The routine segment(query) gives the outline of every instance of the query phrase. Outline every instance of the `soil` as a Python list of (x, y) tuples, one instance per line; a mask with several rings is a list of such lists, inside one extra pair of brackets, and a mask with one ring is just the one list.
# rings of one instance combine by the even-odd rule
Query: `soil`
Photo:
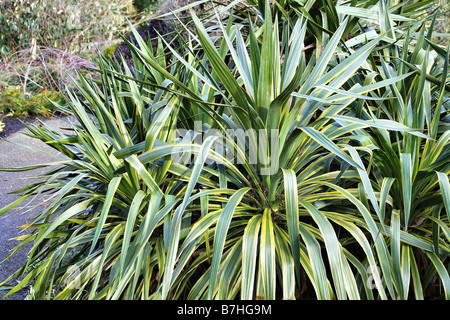
[(38, 118), (39, 120), (43, 120), (46, 118), (43, 116), (13, 116), (15, 117), (9, 116), (4, 116), (3, 119), (1, 114), (0, 113), (0, 118), (2, 122), (3, 122), (5, 126), (1, 132), (0, 133), (0, 138), (5, 138), (12, 134), (17, 132), (26, 128), (25, 124), (23, 123), (30, 124), (30, 123), (34, 124), (38, 123)]

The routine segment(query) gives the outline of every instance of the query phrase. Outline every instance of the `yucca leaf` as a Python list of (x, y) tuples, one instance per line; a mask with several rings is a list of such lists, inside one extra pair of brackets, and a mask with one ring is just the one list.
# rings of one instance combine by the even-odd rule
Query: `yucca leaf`
[[(383, 218), (380, 211), (379, 205), (378, 203), (366, 170), (358, 154), (354, 148), (350, 146), (346, 146), (347, 149), (355, 162), (360, 166), (356, 168), (361, 178), (362, 184), (363, 182), (365, 192), (367, 193), (372, 204), (372, 206), (377, 214), (377, 215), (381, 222), (383, 221)], [(365, 169), (361, 169), (361, 167), (363, 168)]]
[[(435, 252), (433, 244), (430, 240), (425, 237), (417, 235), (413, 235), (404, 231), (400, 230), (400, 238), (403, 244), (404, 243), (413, 246), (422, 250), (426, 252)], [(445, 255), (450, 253), (450, 249), (446, 246), (444, 245), (440, 245), (438, 254), (440, 255), (444, 254)], [(390, 237), (390, 234), (389, 229), (385, 229), (386, 235)]]
[[(203, 101), (203, 99), (176, 77), (159, 65), (159, 63), (153, 58), (129, 42), (128, 40), (124, 39), (124, 40), (132, 51), (137, 53), (141, 57), (143, 62), (145, 66), (153, 70), (154, 69), (163, 76), (164, 79), (168, 79), (175, 84), (196, 101)], [(210, 118), (220, 126), (222, 125), (216, 121), (220, 120), (220, 116), (216, 117), (212, 117), (213, 114), (217, 116), (216, 111), (211, 108), (207, 108), (208, 104), (203, 103), (197, 104)], [(142, 39), (133, 26), (131, 26), (133, 33), (138, 40)], [(167, 89), (163, 85), (162, 88)]]
[(392, 259), (394, 274), (394, 279), (400, 299), (405, 299), (404, 293), (403, 289), (404, 289), (402, 280), (401, 275), (402, 274), (401, 269), (401, 254), (400, 231), (400, 217), (398, 213), (394, 211), (391, 217), (391, 251)]
[[(386, 244), (382, 235), (382, 233), (387, 231), (382, 224), (380, 227), (376, 224), (367, 208), (354, 196), (348, 191), (334, 184), (321, 180), (319, 180), (314, 183), (322, 184), (335, 190), (340, 193), (351, 202), (354, 204), (363, 217), (366, 225), (371, 234), (378, 255), (385, 281), (391, 295), (393, 294), (394, 290), (392, 282), (392, 275), (390, 257)], [(414, 236), (414, 241), (418, 241), (417, 240)], [(401, 238), (402, 241), (406, 241), (405, 239)], [(399, 234), (402, 238), (402, 233)]]
[(316, 65), (307, 79), (303, 85), (299, 93), (306, 94), (313, 86), (324, 73), (327, 67), (329, 62), (333, 56), (335, 52), (336, 48), (339, 43), (348, 21), (347, 17), (341, 24), (329, 41), (327, 45), (324, 49)]
[(307, 134), (311, 138), (319, 144), (346, 162), (354, 166), (354, 167), (362, 169), (359, 164), (354, 161), (347, 155), (331, 140), (323, 133), (311, 127), (301, 127), (301, 130)]
[[(327, 216), (335, 223), (345, 228), (349, 232), (362, 248), (364, 250), (369, 266), (366, 271), (370, 273), (373, 279), (375, 287), (379, 293), (382, 300), (387, 300), (387, 296), (384, 290), (382, 282), (382, 277), (377, 266), (377, 262), (373, 253), (373, 249), (370, 244), (362, 230), (357, 226), (357, 222), (353, 223), (341, 217), (342, 216), (332, 215), (328, 213)], [(365, 280), (369, 281), (370, 279)]]
[(430, 139), (427, 136), (417, 131), (416, 129), (410, 128), (400, 123), (390, 120), (382, 119), (368, 120), (364, 120), (350, 117), (346, 116), (336, 115), (332, 119), (342, 120), (348, 122), (358, 123), (368, 127), (372, 127), (381, 129), (404, 132), (426, 139)]
[(403, 287), (402, 291), (403, 293), (403, 298), (406, 300), (408, 297), (409, 290), (410, 284), (411, 274), (410, 269), (411, 271), (410, 262), (410, 255), (409, 246), (407, 245), (402, 245), (401, 248), (401, 271), (400, 271), (402, 282)]
[(358, 49), (354, 52), (346, 59), (333, 68), (327, 73), (320, 78), (314, 85), (324, 85), (328, 83), (329, 87), (338, 88), (342, 85), (353, 75), (355, 71), (363, 65), (367, 63), (367, 57), (369, 56), (376, 44), (384, 38), (384, 35), (381, 35)]
[(418, 300), (422, 300), (424, 299), (422, 286), (420, 278), (420, 273), (419, 273), (415, 257), (414, 256), (412, 247), (408, 247), (411, 267), (411, 271), (412, 283), (414, 288), (415, 298)]
[(433, 168), (433, 166), (442, 155), (444, 153), (445, 147), (449, 144), (450, 140), (450, 131), (445, 131), (439, 138), (437, 141), (429, 140), (427, 141), (423, 152), (424, 156), (422, 157), (421, 162), (419, 167), (424, 170), (429, 170)]
[(389, 194), (390, 189), (395, 180), (394, 178), (383, 178), (380, 195), (380, 222), (383, 223), (386, 215), (386, 200)]
[(6, 297), (12, 295), (17, 292), (23, 288), (33, 279), (47, 267), (47, 263), (42, 263), (44, 264), (41, 264), (36, 268), (32, 270), (16, 285), (4, 296)]
[(125, 159), (126, 161), (132, 165), (132, 166), (136, 171), (138, 175), (138, 178), (142, 180), (150, 189), (153, 192), (157, 194), (162, 195), (163, 194), (161, 190), (156, 182), (152, 176), (140, 161), (136, 155), (133, 155)]
[(145, 144), (144, 153), (154, 147), (153, 146), (161, 130), (166, 129), (162, 132), (167, 131), (168, 124), (167, 126), (167, 121), (174, 108), (174, 106), (178, 101), (177, 97), (168, 101), (167, 105), (160, 111), (149, 126), (145, 139)]
[[(242, 239), (239, 239), (228, 252), (229, 253), (224, 261), (222, 265), (222, 275), (219, 280), (217, 294), (217, 299), (222, 300), (230, 300), (234, 299), (237, 291), (240, 287), (237, 280), (241, 266), (242, 243)], [(235, 286), (231, 284), (238, 284)]]
[(204, 217), (193, 225), (190, 231), (186, 237), (180, 249), (180, 251), (182, 251), (193, 242), (197, 240), (200, 236), (204, 234), (204, 232), (208, 230), (209, 227), (217, 221), (219, 217), (222, 213), (222, 209), (217, 211), (213, 211), (204, 216)]
[[(205, 52), (209, 59), (212, 65), (215, 70), (237, 105), (247, 112), (249, 111), (249, 108), (247, 102), (248, 101), (244, 93), (234, 77), (228, 68), (225, 64), (215, 48), (204, 27), (201, 23), (197, 16), (192, 12), (193, 21), (197, 30), (198, 36), (201, 43)], [(245, 118), (239, 118), (244, 122), (246, 129), (251, 127), (248, 122)]]
[(347, 293), (351, 299), (358, 299), (359, 295), (349, 280), (351, 277), (345, 269), (343, 262), (342, 250), (336, 235), (330, 223), (320, 211), (310, 204), (300, 199), (298, 200), (299, 204), (308, 210), (312, 217), (319, 227), (323, 236), (331, 266), (331, 270), (335, 284), (336, 293), (339, 299), (346, 299)]
[(294, 266), (294, 261), (293, 257), (289, 248), (288, 242), (284, 239), (280, 233), (278, 228), (274, 224), (274, 229), (275, 247), (277, 255), (277, 262), (281, 269), (283, 296), (283, 300), (295, 300), (295, 290), (296, 284)]
[(249, 24), (249, 36), (250, 56), (252, 64), (252, 76), (254, 92), (258, 92), (259, 74), (260, 74), (261, 54), (254, 28), (253, 24), (251, 21)]
[[(444, 89), (448, 92), (450, 92), (450, 85), (448, 85), (440, 81), (440, 80), (425, 72), (423, 73), (425, 78), (425, 79), (439, 86), (443, 86)], [(414, 65), (408, 62), (403, 60), (404, 59), (398, 59), (403, 63), (409, 68), (415, 72), (416, 74), (421, 75), (423, 71)]]
[(313, 276), (312, 282), (318, 299), (321, 300), (330, 300), (331, 296), (324, 260), (321, 253), (321, 247), (318, 242), (305, 227), (300, 224), (299, 227), (299, 231), (302, 238), (306, 245), (307, 250), (309, 259), (311, 265)]
[(124, 272), (125, 264), (127, 257), (128, 250), (131, 239), (132, 233), (135, 226), (136, 217), (139, 213), (142, 201), (146, 195), (143, 191), (139, 190), (136, 194), (130, 206), (130, 210), (128, 214), (127, 220), (124, 233), (124, 238), (122, 242), (122, 247), (120, 259), (120, 271), (121, 275)]
[(230, 199), (225, 207), (218, 220), (214, 238), (213, 253), (212, 251), (213, 257), (212, 258), (211, 269), (208, 292), (208, 299), (212, 299), (213, 294), (215, 290), (219, 274), (218, 273), (219, 265), (221, 261), (223, 249), (228, 231), (229, 226), (237, 205), (238, 205), (242, 198), (251, 188), (244, 188), (238, 190)]
[(427, 252), (427, 256), (429, 257), (435, 268), (438, 274), (444, 288), (445, 296), (446, 300), (450, 299), (450, 277), (447, 270), (446, 269), (441, 260), (434, 252)]
[(61, 224), (73, 216), (82, 212), (87, 209), (93, 200), (94, 199), (88, 199), (77, 204), (63, 212), (63, 213), (54, 220), (48, 228), (41, 230), (42, 232), (36, 240), (33, 248), (32, 251), (36, 250), (38, 246), (47, 235), (54, 230)]
[[(218, 19), (222, 32), (224, 39), (236, 65), (236, 67), (242, 77), (246, 90), (249, 94), (249, 96), (254, 98), (253, 80), (251, 72), (252, 66), (248, 54), (245, 50), (245, 44), (241, 34), (238, 28), (234, 28), (236, 35), (237, 51), (235, 50), (231, 40), (226, 31), (225, 28), (220, 21), (220, 19)], [(237, 55), (239, 51), (239, 56)]]
[(117, 245), (117, 241), (120, 236), (124, 231), (125, 227), (123, 224), (118, 225), (106, 235), (104, 244), (104, 248), (102, 253), (101, 260), (99, 261), (97, 274), (94, 281), (94, 285), (89, 295), (89, 299), (93, 299), (97, 290), (97, 286), (101, 278), (102, 269), (110, 251), (114, 245)]
[(412, 187), (413, 179), (412, 174), (413, 176), (412, 169), (413, 171), (411, 160), (411, 155), (403, 153), (401, 155), (401, 162), (402, 174), (401, 172), (402, 182), (403, 201), (404, 207), (404, 221), (405, 231), (408, 227), (409, 218), (411, 213), (412, 193)]
[(439, 186), (440, 184), (442, 194), (443, 202), (445, 206), (447, 214), (448, 219), (450, 222), (450, 184), (448, 175), (442, 172), (437, 172), (437, 173), (439, 180)]
[(105, 197), (105, 201), (102, 208), (97, 225), (94, 237), (89, 254), (91, 254), (96, 245), (103, 228), (113, 201), (113, 197), (115, 196), (117, 189), (120, 185), (121, 177), (116, 177), (111, 180), (108, 186), (108, 190)]
[(274, 60), (273, 56), (274, 52), (273, 24), (270, 6), (266, 2), (264, 15), (265, 17), (263, 30), (263, 39), (261, 51), (259, 78), (257, 89), (256, 100), (257, 110), (264, 122), (268, 121), (268, 116), (269, 106), (274, 96), (274, 86), (273, 61), (280, 61), (279, 58)]
[(4, 215), (4, 214), (22, 203), (28, 199), (31, 195), (32, 194), (25, 194), (21, 196), (20, 197), (9, 204), (0, 209), (0, 216)]
[(172, 276), (178, 249), (178, 244), (180, 236), (182, 215), (183, 215), (184, 211), (188, 204), (190, 196), (199, 177), (211, 147), (214, 141), (218, 137), (211, 136), (206, 139), (203, 144), (199, 153), (196, 158), (191, 178), (187, 186), (181, 205), (176, 210), (171, 220), (170, 225), (168, 247), (168, 253), (166, 261), (162, 286), (162, 299), (166, 299), (173, 281)]
[(250, 300), (254, 299), (254, 282), (256, 271), (256, 261), (258, 250), (258, 246), (259, 232), (261, 224), (262, 215), (256, 215), (250, 219), (244, 231), (242, 247), (242, 280), (241, 299), (246, 300)]
[(298, 194), (297, 181), (295, 173), (293, 170), (289, 170), (283, 169), (284, 185), (284, 189), (286, 205), (286, 216), (291, 249), (296, 272), (297, 276), (297, 282), (300, 283), (300, 248), (299, 227), (298, 220), (299, 222), (298, 201)]
[(285, 61), (283, 64), (282, 76), (281, 80), (282, 80), (281, 90), (284, 90), (287, 85), (291, 82), (294, 76), (295, 72), (297, 68), (302, 66), (303, 53), (301, 52), (303, 51), (307, 25), (302, 17), (296, 21), (295, 25), (291, 32), (288, 27), (284, 29), (289, 37), (285, 46)]
[(261, 300), (274, 300), (276, 292), (276, 276), (275, 253), (275, 245), (273, 225), (270, 209), (265, 209), (261, 223), (261, 229), (259, 269), (259, 275), (261, 284), (259, 298)]

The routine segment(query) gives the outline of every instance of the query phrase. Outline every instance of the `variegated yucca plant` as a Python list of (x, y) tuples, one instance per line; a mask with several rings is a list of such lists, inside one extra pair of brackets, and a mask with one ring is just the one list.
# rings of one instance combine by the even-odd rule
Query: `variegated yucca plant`
[[(35, 195), (48, 194), (47, 205), (28, 227), (31, 233), (20, 237), (22, 244), (33, 243), (27, 264), (12, 276), (25, 276), (11, 293), (32, 282), (36, 299), (423, 299), (431, 296), (450, 299), (449, 257), (450, 173), (448, 121), (448, 50), (432, 42), (432, 18), (412, 19), (398, 7), (389, 7), (385, 1), (354, 2), (347, 6), (332, 6), (333, 2), (306, 2), (299, 10), (284, 10), (285, 2), (236, 2), (203, 16), (178, 23), (185, 25), (180, 48), (173, 48), (161, 37), (156, 55), (134, 30), (139, 45), (129, 44), (134, 56), (133, 67), (99, 57), (97, 80), (80, 75), (76, 82), (77, 91), (67, 91), (67, 106), (59, 107), (74, 118), (68, 132), (46, 127), (29, 126), (30, 134), (58, 150), (58, 158), (40, 178), (44, 181), (18, 191), (23, 196), (0, 211), (1, 215)], [(316, 8), (329, 13), (317, 19)]]

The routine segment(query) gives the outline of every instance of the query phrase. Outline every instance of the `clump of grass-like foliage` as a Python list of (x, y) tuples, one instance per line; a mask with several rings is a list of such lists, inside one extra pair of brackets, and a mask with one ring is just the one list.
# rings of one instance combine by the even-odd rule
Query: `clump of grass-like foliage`
[[(387, 1), (355, 1), (344, 6), (328, 1), (255, 1), (238, 1), (242, 6), (217, 7), (209, 16), (183, 22), (189, 35), (187, 39), (179, 37), (180, 49), (167, 48), (162, 36), (156, 53), (135, 33), (138, 45), (128, 44), (133, 54), (133, 67), (100, 59), (98, 63), (98, 79), (79, 73), (75, 91), (68, 91), (65, 112), (77, 118), (69, 132), (29, 125), (30, 133), (59, 152), (47, 173), (40, 175), (42, 181), (18, 191), (22, 196), (0, 211), (1, 215), (39, 194), (48, 194), (45, 207), (28, 227), (30, 233), (20, 237), (22, 244), (33, 243), (27, 263), (12, 276), (25, 276), (10, 294), (33, 282), (35, 299), (405, 299), (450, 298), (449, 257), (450, 224), (449, 93), (448, 78), (449, 50), (432, 41), (434, 16), (419, 14), (427, 8), (427, 1), (390, 7)], [(168, 49), (173, 56), (170, 65), (164, 57)]]

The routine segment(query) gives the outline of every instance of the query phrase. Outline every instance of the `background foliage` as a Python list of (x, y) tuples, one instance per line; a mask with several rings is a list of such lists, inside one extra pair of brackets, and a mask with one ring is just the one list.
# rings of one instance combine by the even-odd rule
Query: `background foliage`
[(103, 1), (81, 1), (63, 0), (55, 1), (39, 0), (35, 1), (19, 0), (10, 0), (0, 3), (0, 20), (2, 52), (8, 52), (26, 48), (35, 45), (68, 50), (74, 52), (82, 52), (94, 46), (97, 42), (111, 40), (117, 37), (118, 32), (126, 31), (126, 17), (131, 17), (137, 13), (131, 0)]
[[(135, 2), (131, 0), (99, 1), (86, 0), (82, 1), (62, 0), (56, 1), (38, 0), (34, 1), (20, 0), (9, 0), (0, 2), (0, 67), (2, 71), (0, 78), (0, 91), (2, 98), (0, 110), (11, 110), (14, 115), (24, 114), (28, 110), (31, 114), (43, 112), (48, 113), (51, 109), (51, 103), (47, 102), (39, 107), (30, 107), (29, 100), (24, 96), (43, 96), (38, 92), (46, 87), (49, 91), (60, 92), (64, 90), (66, 85), (70, 85), (69, 74), (73, 76), (75, 71), (88, 72), (87, 68), (94, 66), (93, 60), (96, 50), (102, 51), (120, 38), (120, 34), (129, 32), (128, 20), (136, 23), (152, 12), (141, 12), (149, 3)], [(15, 105), (7, 102), (13, 101), (20, 104)], [(152, 0), (152, 7), (158, 2)], [(14, 95), (9, 95), (13, 87)], [(17, 90), (17, 86), (22, 86), (21, 90)], [(37, 99), (39, 103), (45, 99)], [(22, 97), (18, 96), (22, 90)]]
[(3, 92), (0, 92), (0, 113), (7, 114), (10, 116), (25, 116), (31, 114), (50, 115), (54, 109), (53, 102), (62, 104), (64, 101), (61, 93), (47, 90), (45, 87), (35, 94), (24, 94), (19, 85), (15, 87), (11, 87)]

